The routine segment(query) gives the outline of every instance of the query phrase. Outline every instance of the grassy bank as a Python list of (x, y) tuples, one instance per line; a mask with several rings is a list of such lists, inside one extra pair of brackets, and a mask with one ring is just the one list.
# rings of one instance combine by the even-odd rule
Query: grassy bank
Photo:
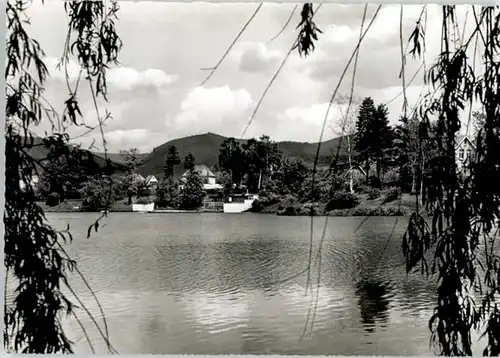
[[(58, 204), (54, 206), (50, 206), (42, 202), (36, 203), (46, 212), (88, 212), (82, 208), (82, 202), (78, 200), (69, 200)], [(125, 201), (121, 201), (113, 203), (110, 208), (108, 212), (132, 212), (132, 206), (127, 204), (126, 199)]]
[(326, 202), (300, 202), (292, 196), (288, 196), (283, 198), (274, 198), (270, 200), (267, 198), (257, 201), (251, 211), (254, 212), (274, 214), (282, 216), (310, 216), (312, 211), (315, 216), (409, 216), (415, 209), (415, 196), (408, 194), (399, 194), (396, 198), (391, 198), (390, 190), (386, 190), (374, 195), (373, 193), (364, 193), (354, 194), (358, 201), (350, 207), (329, 209), (333, 204)]

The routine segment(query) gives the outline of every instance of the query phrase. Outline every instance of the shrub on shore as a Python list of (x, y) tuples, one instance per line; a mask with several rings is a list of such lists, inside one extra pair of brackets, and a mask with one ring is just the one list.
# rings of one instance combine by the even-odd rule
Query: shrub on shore
[(328, 211), (325, 215), (332, 216), (405, 216), (409, 215), (409, 211), (404, 208), (398, 208), (392, 207), (386, 208), (380, 207), (374, 208), (360, 207), (356, 207), (351, 209), (337, 210)]
[(380, 189), (374, 188), (367, 192), (367, 199), (369, 200), (373, 200), (377, 199), (381, 196), (381, 192)]
[(305, 204), (295, 204), (286, 206), (279, 208), (276, 214), (280, 216), (308, 216), (312, 214), (313, 216), (322, 215), (324, 214), (323, 206), (319, 203), (307, 203)]
[(400, 189), (396, 187), (391, 187), (393, 188), (390, 188), (385, 197), (384, 202), (384, 203), (388, 203), (396, 200), (400, 198), (401, 194), (401, 190)]
[(335, 192), (330, 200), (327, 204), (325, 209), (326, 211), (337, 210), (348, 209), (356, 207), (359, 203), (359, 199), (356, 195), (349, 192)]
[(280, 198), (278, 195), (274, 194), (269, 194), (269, 195), (261, 197), (255, 200), (252, 204), (251, 212), (261, 212), (266, 208), (272, 205), (276, 204), (280, 202)]

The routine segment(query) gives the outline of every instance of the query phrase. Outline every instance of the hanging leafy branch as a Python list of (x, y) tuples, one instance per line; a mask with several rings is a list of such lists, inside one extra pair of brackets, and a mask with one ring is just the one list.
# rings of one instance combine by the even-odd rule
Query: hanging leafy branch
[(301, 13), (301, 20), (297, 28), (301, 28), (300, 29), (297, 41), (293, 48), (298, 50), (300, 56), (307, 56), (313, 52), (315, 48), (314, 42), (318, 40), (318, 33), (323, 33), (316, 25), (313, 19), (314, 16), (313, 5), (312, 3), (304, 3)]
[[(103, 121), (97, 103), (97, 96), (106, 97), (107, 89), (105, 77), (106, 69), (116, 62), (121, 42), (115, 30), (114, 23), (118, 9), (116, 2), (110, 2), (109, 7), (102, 2), (71, 1), (64, 4), (69, 18), (69, 28), (62, 64), (65, 68), (70, 96), (66, 101), (62, 117), (58, 116), (43, 95), (45, 83), (49, 74), (43, 59), (45, 55), (39, 43), (29, 35), (25, 26), (29, 23), (25, 14), (29, 3), (11, 0), (6, 3), (7, 27), (7, 56), (5, 73), (6, 85), (6, 203), (4, 217), (5, 239), (6, 290), (8, 278), (13, 278), (15, 287), (13, 302), (4, 302), (4, 345), (7, 351), (22, 353), (73, 353), (72, 343), (61, 328), (61, 320), (63, 315), (73, 315), (89, 338), (77, 315), (78, 307), (63, 290), (67, 289), (96, 326), (111, 352), (115, 352), (109, 341), (106, 323), (103, 331), (68, 282), (68, 274), (75, 271), (81, 276), (75, 261), (68, 256), (62, 245), (72, 239), (69, 229), (62, 231), (55, 230), (46, 219), (43, 211), (37, 204), (34, 190), (31, 185), (34, 175), (52, 160), (67, 157), (66, 163), (75, 163), (74, 170), (79, 169), (81, 151), (69, 145), (69, 136), (65, 131), (68, 127), (81, 125), (81, 111), (76, 100), (79, 80), (73, 90), (69, 84), (67, 66), (70, 54), (76, 57), (86, 77), (99, 121)], [(51, 125), (53, 133), (39, 140), (32, 133), (33, 128), (48, 121)], [(96, 177), (109, 185), (110, 161), (105, 154), (105, 170), (93, 171)], [(29, 150), (40, 144), (47, 148), (49, 156), (41, 160), (33, 158)], [(100, 128), (105, 152), (106, 145), (101, 124)], [(97, 220), (92, 226), (96, 232), (100, 224)], [(76, 34), (76, 39), (71, 43), (72, 34)]]
[[(417, 208), (410, 218), (408, 228), (403, 238), (403, 251), (408, 271), (419, 269), (425, 275), (436, 274), (438, 279), (436, 307), (429, 323), (434, 344), (442, 355), (472, 355), (472, 330), (484, 328), (483, 336), (487, 338), (487, 347), (483, 350), (483, 355), (500, 355), (500, 309), (498, 305), (500, 268), (500, 259), (496, 253), (496, 240), (499, 236), (500, 212), (500, 188), (495, 184), (500, 177), (500, 113), (498, 100), (500, 89), (500, 75), (498, 58), (500, 42), (499, 30), (500, 16), (498, 7), (482, 7), (479, 15), (472, 6), (476, 26), (468, 37), (460, 33), (454, 6), (442, 6), (442, 48), (436, 63), (428, 70), (423, 58), (424, 84), (430, 86), (430, 92), (424, 96), (420, 93), (417, 106), (409, 116), (419, 115), (417, 150), (417, 182), (423, 181), (423, 193), (417, 187)], [(460, 111), (476, 102), (481, 104), (483, 113), (476, 139), (476, 150), (472, 161), (463, 172), (457, 168), (455, 151), (461, 123)], [(424, 7), (408, 44), (413, 45), (409, 53), (415, 57), (425, 55), (426, 25), (427, 11)], [(477, 45), (472, 60), (467, 56), (471, 43), (482, 44), (483, 71), (479, 74), (475, 65)], [(420, 193), (431, 218), (430, 223), (421, 214), (418, 206)], [(309, 40), (304, 42), (305, 49), (313, 49), (314, 36), (309, 35)], [(424, 158), (423, 147), (433, 147), (430, 158)], [(426, 259), (431, 248), (434, 255), (431, 264)], [(478, 293), (480, 298), (478, 305), (473, 299)], [(403, 62), (406, 51), (401, 45)], [(407, 85), (403, 82), (403, 96)], [(429, 134), (432, 128), (432, 139)]]
[[(421, 141), (425, 139), (427, 130), (435, 117), (437, 154), (431, 159), (431, 175), (425, 179), (425, 202), (432, 219), (430, 224), (417, 212), (412, 215), (408, 229), (403, 239), (403, 249), (408, 272), (419, 266), (423, 274), (437, 274), (437, 302), (429, 324), (434, 345), (442, 355), (471, 355), (473, 344), (471, 334), (473, 330), (484, 329), (483, 336), (487, 337), (487, 345), (482, 355), (500, 355), (500, 308), (497, 302), (499, 294), (500, 259), (495, 251), (500, 217), (500, 188), (495, 184), (500, 177), (500, 105), (497, 99), (500, 95), (499, 32), (500, 13), (497, 7), (482, 7), (479, 16), (473, 6), (476, 23), (470, 37), (458, 45), (456, 39), (457, 23), (455, 6), (442, 6), (442, 49), (437, 61), (427, 73), (427, 78), (434, 92), (427, 96), (419, 109), (421, 119), (419, 135)], [(456, 138), (461, 128), (460, 111), (474, 102), (480, 103), (485, 115), (480, 129), (475, 154), (465, 173), (459, 171), (456, 164)], [(481, 44), (484, 69), (481, 73), (473, 67), (467, 53), (474, 38)], [(413, 53), (419, 54), (420, 44), (425, 35), (412, 35)], [(426, 260), (426, 254), (432, 247), (434, 252), (431, 266)]]

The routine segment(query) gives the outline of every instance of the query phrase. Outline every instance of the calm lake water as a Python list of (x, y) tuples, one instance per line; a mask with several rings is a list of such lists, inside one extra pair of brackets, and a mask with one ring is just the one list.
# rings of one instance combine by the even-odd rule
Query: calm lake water
[[(151, 214), (111, 213), (98, 233), (86, 240), (87, 228), (98, 215), (94, 214), (71, 213), (67, 214), (48, 214), (48, 219), (61, 229), (69, 223), (75, 240), (66, 246), (99, 298), (106, 315), (111, 342), (121, 354), (253, 354), (430, 355), (428, 323), (434, 301), (433, 284), (416, 275), (406, 275), (401, 248), (401, 238), (408, 221), (403, 218), (329, 218), (321, 254), (320, 277), (318, 281), (318, 265), (311, 270), (312, 292), (306, 294), (307, 272), (297, 276), (307, 266), (310, 244), (310, 218), (251, 214), (238, 215), (210, 214)], [(80, 326), (73, 320), (66, 323), (69, 335), (75, 341), (77, 353), (90, 353)], [(74, 278), (72, 282), (75, 290), (96, 317), (100, 317), (97, 305), (81, 280)], [(104, 352), (103, 340), (82, 311), (79, 316), (98, 352)], [(318, 251), (325, 218), (315, 218), (313, 234), (313, 261)], [(312, 331), (309, 323), (314, 316)]]

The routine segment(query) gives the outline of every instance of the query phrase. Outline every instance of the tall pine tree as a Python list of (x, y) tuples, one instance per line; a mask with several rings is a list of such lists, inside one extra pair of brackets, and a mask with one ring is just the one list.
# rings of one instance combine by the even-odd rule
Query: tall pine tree
[(372, 97), (366, 97), (360, 106), (357, 123), (357, 135), (355, 139), (355, 149), (358, 153), (358, 159), (365, 164), (366, 178), (367, 183), (369, 176), (370, 162), (376, 163), (376, 171), (377, 179), (380, 180), (382, 170), (386, 168), (390, 162), (391, 152), (393, 145), (393, 131), (389, 124), (388, 117), (388, 110), (386, 106), (381, 104), (376, 107)]
[(373, 123), (373, 131), (372, 136), (373, 140), (372, 147), (373, 156), (376, 163), (377, 178), (380, 180), (382, 171), (385, 171), (390, 163), (392, 154), (394, 136), (392, 127), (389, 125), (388, 116), (389, 113), (387, 108), (384, 104), (380, 104), (377, 108), (375, 117)]
[(373, 134), (373, 123), (376, 117), (376, 108), (373, 100), (370, 96), (363, 99), (363, 100), (359, 108), (358, 116), (356, 126), (357, 133), (355, 139), (354, 149), (358, 154), (358, 161), (364, 164), (366, 175), (366, 182), (368, 182), (369, 175), (370, 161), (373, 157), (372, 150), (372, 146), (374, 141)]
[(219, 152), (219, 165), (220, 169), (224, 172), (230, 173), (232, 181), (232, 183), (239, 185), (241, 181), (242, 173), (243, 161), (242, 152), (241, 148), (239, 144), (235, 139), (231, 137), (223, 141), (220, 147)]
[(165, 179), (169, 178), (173, 180), (174, 173), (175, 167), (176, 165), (180, 164), (180, 160), (179, 156), (178, 151), (175, 145), (173, 145), (169, 147), (167, 154), (165, 158), (164, 173), (164, 177)]
[(418, 131), (419, 123), (418, 118), (415, 116), (411, 118), (401, 117), (399, 122), (395, 129), (394, 145), (396, 153), (396, 162), (399, 168), (399, 184), (403, 190), (408, 191), (415, 192), (416, 186), (416, 175), (418, 160), (419, 141), (418, 136)]

